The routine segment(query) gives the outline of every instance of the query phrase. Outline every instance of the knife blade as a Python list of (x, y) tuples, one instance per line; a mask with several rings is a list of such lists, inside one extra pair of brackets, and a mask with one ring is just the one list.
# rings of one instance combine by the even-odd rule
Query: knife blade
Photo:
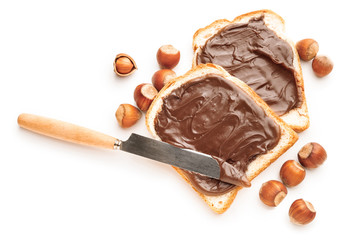
[(36, 115), (24, 113), (19, 115), (18, 120), (19, 126), (28, 130), (44, 135), (65, 141), (108, 149), (118, 149), (147, 158), (201, 174), (212, 178), (217, 179), (237, 185), (237, 182), (229, 179), (220, 179), (221, 173), (221, 169), (217, 160), (208, 155), (192, 151), (179, 148), (164, 142), (141, 136), (137, 134), (133, 134), (125, 141), (121, 141), (111, 136), (83, 127), (66, 122)]
[(202, 174), (211, 178), (220, 179), (220, 167), (218, 162), (209, 155), (199, 153), (179, 148), (164, 142), (159, 141), (136, 134), (132, 133), (128, 140), (120, 142), (118, 148), (121, 150), (147, 158), (154, 160), (174, 166), (187, 170)]

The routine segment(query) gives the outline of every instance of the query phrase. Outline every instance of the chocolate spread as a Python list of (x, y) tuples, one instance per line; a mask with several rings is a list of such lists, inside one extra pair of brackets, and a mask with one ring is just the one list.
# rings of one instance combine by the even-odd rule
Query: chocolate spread
[[(232, 82), (218, 75), (210, 74), (190, 81), (173, 91), (163, 99), (163, 105), (155, 120), (155, 130), (162, 141), (169, 143), (178, 147), (194, 150), (213, 156), (219, 163), (221, 167), (221, 179), (231, 179), (238, 180), (239, 185), (246, 186), (250, 185), (245, 173), (250, 163), (259, 155), (265, 153), (276, 146), (280, 137), (280, 126), (266, 115), (265, 111), (255, 103), (253, 99), (245, 92)], [(185, 175), (198, 191), (207, 195), (218, 195), (229, 191), (235, 186), (230, 184), (184, 170)]]
[(283, 115), (295, 107), (299, 107), (301, 103), (294, 75), (293, 58), (293, 52), (289, 44), (285, 41), (281, 39), (270, 29), (264, 24), (264, 16), (252, 19), (247, 23), (236, 23), (230, 24), (211, 37), (206, 43), (197, 57), (197, 64), (206, 63), (213, 63), (221, 66), (227, 70), (230, 74), (240, 79), (249, 85), (278, 115)]

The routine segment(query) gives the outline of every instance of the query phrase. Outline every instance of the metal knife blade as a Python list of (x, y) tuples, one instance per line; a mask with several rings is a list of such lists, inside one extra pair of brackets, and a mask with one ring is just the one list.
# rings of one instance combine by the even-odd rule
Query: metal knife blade
[(187, 170), (202, 174), (215, 179), (220, 179), (220, 167), (218, 162), (210, 156), (205, 154), (198, 153), (176, 147), (167, 143), (159, 141), (149, 138), (132, 133), (128, 140), (119, 142), (119, 149), (127, 152), (164, 163), (168, 164)]
[[(171, 165), (187, 170), (199, 173), (212, 178), (236, 185), (240, 184), (240, 179), (233, 177), (225, 177), (227, 171), (234, 172), (238, 172), (230, 164), (222, 169), (217, 160), (208, 155), (178, 148), (169, 144), (135, 134), (132, 134), (127, 141), (121, 141), (111, 136), (83, 127), (58, 120), (31, 114), (24, 113), (19, 115), (18, 120), (19, 126), (34, 132), (65, 141), (86, 145), (108, 149), (118, 149)], [(239, 178), (241, 174), (236, 174)], [(222, 176), (221, 171), (225, 174)]]

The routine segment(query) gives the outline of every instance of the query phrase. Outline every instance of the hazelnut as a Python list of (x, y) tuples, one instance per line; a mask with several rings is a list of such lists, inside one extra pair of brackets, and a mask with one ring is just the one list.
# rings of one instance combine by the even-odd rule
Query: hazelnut
[(317, 77), (323, 77), (327, 75), (332, 71), (333, 67), (333, 63), (328, 57), (324, 56), (317, 56), (312, 62), (312, 68)]
[(133, 73), (137, 68), (135, 61), (129, 56), (129, 55), (122, 53), (116, 56), (114, 63), (114, 72), (119, 76), (127, 76)]
[(303, 146), (299, 152), (298, 155), (299, 162), (306, 168), (316, 168), (322, 164), (326, 159), (327, 158), (327, 154), (325, 150), (320, 144), (313, 142), (312, 142)]
[(180, 59), (180, 51), (179, 51), (174, 47), (171, 45), (164, 45), (160, 47), (157, 52), (157, 61), (161, 68), (171, 69), (175, 67), (178, 63)]
[(156, 72), (155, 72), (152, 78), (152, 82), (155, 88), (159, 91), (172, 79), (176, 77), (176, 73), (173, 71), (169, 69), (162, 69)]
[(298, 53), (300, 57), (303, 61), (309, 61), (313, 59), (316, 55), (319, 49), (319, 46), (317, 42), (313, 39), (304, 39), (298, 42), (297, 41), (296, 48)]
[(130, 104), (121, 104), (118, 108), (115, 115), (120, 126), (124, 128), (127, 128), (132, 126), (141, 118), (142, 114), (140, 110), (134, 106)]
[(280, 182), (275, 180), (270, 180), (270, 181), (263, 183), (260, 190), (259, 195), (260, 198), (262, 202), (268, 206), (275, 207), (279, 205), (281, 201), (285, 198), (287, 194), (287, 190), (285, 186)]
[(287, 160), (282, 166), (280, 170), (280, 177), (282, 181), (287, 187), (291, 187), (296, 186), (304, 180), (306, 173), (305, 169), (296, 161), (292, 160)]
[(147, 83), (144, 83), (139, 85), (135, 88), (134, 95), (134, 99), (136, 103), (140, 110), (145, 111), (147, 111), (158, 92), (155, 87), (151, 84)]
[(292, 223), (300, 225), (304, 225), (309, 223), (313, 221), (316, 215), (316, 211), (311, 203), (302, 199), (297, 199), (299, 200), (294, 201), (291, 206), (289, 210), (289, 214), (290, 220)]

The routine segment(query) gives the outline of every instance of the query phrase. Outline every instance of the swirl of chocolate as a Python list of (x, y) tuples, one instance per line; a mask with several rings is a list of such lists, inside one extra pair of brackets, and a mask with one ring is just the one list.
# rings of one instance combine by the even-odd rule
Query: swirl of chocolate
[(232, 75), (247, 83), (278, 115), (282, 115), (288, 112), (292, 109), (301, 105), (301, 101), (299, 95), (294, 74), (293, 57), (293, 52), (289, 44), (277, 36), (274, 32), (265, 25), (263, 17), (257, 18), (253, 18), (247, 23), (233, 23), (225, 27), (209, 39), (202, 48), (197, 57), (197, 64), (212, 63), (222, 66), (225, 69)]
[[(155, 130), (161, 140), (178, 147), (189, 149), (212, 155), (220, 163), (222, 179), (228, 178), (236, 180), (243, 186), (250, 186), (245, 173), (249, 165), (258, 155), (263, 154), (276, 146), (280, 138), (280, 127), (274, 120), (267, 116), (264, 110), (245, 92), (232, 82), (218, 75), (211, 74), (190, 81), (175, 89), (163, 99), (163, 105), (155, 120)], [(230, 184), (188, 171), (183, 171), (187, 178), (198, 191), (207, 195), (218, 195), (229, 191), (235, 186)]]

